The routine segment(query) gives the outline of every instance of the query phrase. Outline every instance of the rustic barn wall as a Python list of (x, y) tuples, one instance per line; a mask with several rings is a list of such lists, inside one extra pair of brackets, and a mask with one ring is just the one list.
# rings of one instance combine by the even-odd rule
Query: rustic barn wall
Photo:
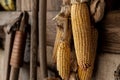
[[(114, 80), (114, 72), (119, 64), (120, 64), (120, 59), (119, 61), (120, 55), (120, 54), (116, 54), (112, 53), (113, 54), (107, 53), (103, 52), (105, 53), (101, 53), (97, 54), (96, 62), (95, 67), (93, 78), (93, 80)], [(60, 9), (61, 1), (63, 0), (46, 0), (48, 1), (47, 4), (47, 47), (48, 45), (47, 49), (47, 53), (48, 63), (52, 63), (51, 58), (53, 48), (54, 40), (55, 40), (56, 26), (54, 21), (52, 21), (52, 18), (57, 14)], [(31, 2), (32, 4), (31, 0), (18, 0), (16, 1), (17, 7), (17, 11), (11, 12), (0, 12), (0, 25), (2, 25), (9, 21), (14, 19), (19, 15), (20, 11), (27, 10), (30, 14), (31, 8), (31, 4), (32, 6)], [(19, 80), (29, 80), (29, 66), (28, 64), (24, 64), (24, 65), (21, 69), (20, 73), (20, 77)], [(0, 50), (0, 77), (2, 80), (3, 74), (2, 74), (4, 70), (4, 59), (5, 61), (4, 56), (5, 54), (3, 50)], [(40, 78), (40, 71), (38, 66), (38, 80), (42, 80)], [(109, 23), (108, 24), (109, 26)]]

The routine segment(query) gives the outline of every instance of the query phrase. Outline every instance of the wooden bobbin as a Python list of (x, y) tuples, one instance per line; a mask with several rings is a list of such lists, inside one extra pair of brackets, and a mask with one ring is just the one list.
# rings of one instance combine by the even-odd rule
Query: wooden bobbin
[(17, 68), (21, 67), (23, 62), (23, 57), (24, 53), (23, 55), (24, 51), (25, 43), (25, 34), (21, 31), (16, 31), (16, 33), (13, 46), (12, 53), (11, 57), (10, 64), (12, 67)]

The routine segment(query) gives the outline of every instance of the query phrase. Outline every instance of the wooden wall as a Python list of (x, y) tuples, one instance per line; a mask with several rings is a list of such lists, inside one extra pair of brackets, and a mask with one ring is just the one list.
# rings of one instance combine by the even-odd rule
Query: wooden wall
[[(54, 21), (52, 21), (52, 19), (58, 12), (60, 10), (61, 0), (47, 0), (47, 50), (48, 54), (47, 55), (49, 59), (48, 60), (49, 63), (53, 62), (51, 60), (51, 59), (53, 47), (54, 41), (55, 40), (56, 26)], [(30, 21), (29, 21), (31, 24), (31, 10), (32, 0), (16, 0), (16, 5), (17, 3), (16, 7), (16, 11), (4, 11), (0, 12), (0, 25), (4, 25), (4, 24), (8, 23), (13, 20), (17, 17), (18, 17), (21, 11), (28, 11), (30, 15)], [(29, 66), (28, 64), (24, 64), (20, 71), (20, 75), (19, 80), (29, 80), (29, 75), (30, 77), (29, 72)], [(4, 50), (0, 50), (0, 78), (3, 80), (4, 73), (3, 75), (4, 69), (4, 64), (5, 60), (4, 58), (5, 54)], [(40, 75), (39, 66), (38, 68), (38, 80), (42, 80), (40, 79)]]
[[(120, 64), (120, 54), (116, 54), (112, 53), (114, 54), (106, 53), (101, 53), (97, 54), (97, 56), (96, 61), (94, 74), (93, 76), (93, 80), (114, 80), (114, 72), (119, 64)], [(52, 60), (48, 58), (51, 58), (53, 48), (54, 40), (55, 40), (56, 26), (54, 21), (52, 21), (52, 18), (57, 14), (60, 9), (61, 1), (63, 0), (47, 0), (47, 52), (48, 60), (50, 60)], [(16, 1), (17, 7), (17, 11), (7, 12), (3, 11), (5, 12), (0, 12), (0, 25), (4, 24), (9, 21), (14, 19), (19, 15), (20, 11), (22, 11), (27, 10), (30, 14), (31, 12), (31, 4), (32, 4), (31, 0), (18, 0)], [(29, 65), (24, 64), (24, 65), (21, 70), (20, 73), (21, 73), (20, 75), (20, 79), (18, 80), (29, 80)], [(3, 74), (2, 74), (4, 70), (3, 71), (4, 65), (3, 65), (4, 63), (4, 59), (5, 61), (4, 56), (5, 54), (3, 50), (1, 50), (0, 53), (0, 78), (2, 79)], [(39, 66), (38, 68), (38, 75), (40, 75)], [(38, 80), (41, 80), (40, 77), (41, 76), (38, 76)], [(49, 61), (51, 62), (53, 61)]]

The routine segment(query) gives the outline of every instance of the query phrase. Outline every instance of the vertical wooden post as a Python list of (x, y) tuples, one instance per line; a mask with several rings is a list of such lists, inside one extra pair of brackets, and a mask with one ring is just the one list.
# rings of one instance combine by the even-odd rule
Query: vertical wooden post
[(40, 71), (42, 76), (42, 80), (48, 76), (47, 69), (47, 64), (46, 51), (46, 9), (47, 5), (45, 4), (47, 4), (47, 0), (40, 0), (40, 4), (39, 17), (39, 50), (40, 56), (39, 54), (40, 58)]
[(16, 0), (16, 10), (19, 11), (21, 10), (21, 0)]
[(19, 71), (20, 69), (19, 68), (15, 68), (11, 67), (10, 80), (18, 80), (19, 76)]
[(10, 60), (10, 59), (12, 48), (14, 38), (14, 34), (13, 33), (9, 34), (6, 33), (6, 37), (5, 46), (5, 50), (4, 63), (4, 67), (3, 80), (9, 80), (10, 73), (10, 69), (11, 69), (9, 64)]
[(30, 61), (30, 80), (37, 80), (37, 63), (38, 49), (38, 10), (39, 4), (38, 6), (39, 0), (33, 0), (32, 3), (32, 17), (31, 30), (31, 48)]

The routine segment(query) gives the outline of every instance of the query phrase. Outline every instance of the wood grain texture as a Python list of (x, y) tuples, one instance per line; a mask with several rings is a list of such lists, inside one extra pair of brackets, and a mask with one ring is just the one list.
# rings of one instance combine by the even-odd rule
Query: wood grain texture
[(11, 37), (14, 35), (10, 34), (8, 35), (7, 33), (6, 38), (5, 42), (6, 40), (5, 44), (5, 48), (4, 61), (4, 65), (3, 63), (4, 66), (3, 71), (4, 69), (3, 74), (3, 80), (9, 80), (10, 72), (10, 65), (9, 65), (11, 53), (13, 42), (12, 42), (14, 37)]
[(30, 65), (26, 64), (23, 64), (22, 68), (20, 69), (19, 80), (30, 80)]
[(0, 69), (0, 76), (1, 80), (3, 80), (3, 73), (4, 69), (3, 71), (4, 65), (3, 67), (4, 61), (4, 51), (0, 49), (0, 66), (1, 64)]
[(31, 5), (33, 2), (33, 0), (21, 0), (21, 10), (24, 11), (31, 11)]
[[(33, 3), (32, 0), (16, 0), (16, 5), (17, 3), (16, 8), (19, 12), (20, 10), (24, 11), (22, 10), (30, 11), (33, 9), (31, 8)], [(50, 11), (56, 11), (60, 10), (60, 5), (61, 7), (62, 0), (47, 0), (47, 10)]]
[(55, 11), (53, 12), (47, 12), (47, 32), (46, 30), (47, 36), (47, 45), (51, 46), (55, 45), (54, 44), (56, 33), (56, 25), (55, 21), (52, 20), (54, 16), (57, 16), (55, 15), (59, 12)]
[(17, 68), (11, 67), (10, 80), (18, 80), (19, 78), (19, 68)]
[(119, 23), (120, 19), (120, 11), (115, 11), (111, 12), (106, 16), (102, 22), (99, 30), (100, 30), (101, 37), (102, 41), (101, 40), (102, 44), (101, 47), (103, 52), (116, 53), (120, 53), (120, 21)]
[[(52, 11), (54, 12), (49, 11), (48, 13), (47, 11), (47, 22), (46, 20), (47, 26), (47, 30), (46, 28), (47, 32), (46, 30), (47, 34), (46, 32), (47, 38), (47, 45), (52, 46), (54, 45), (55, 36), (56, 32), (56, 25), (55, 21), (52, 20), (52, 18), (59, 12), (57, 11)], [(10, 22), (19, 16), (20, 12), (0, 12), (0, 25), (3, 25)], [(31, 23), (31, 12), (29, 12), (30, 20), (29, 18), (29, 23)], [(3, 18), (3, 16), (4, 16), (4, 17)]]
[(40, 63), (40, 67), (41, 65), (40, 69), (42, 77), (43, 80), (45, 78), (48, 77), (47, 63), (46, 50), (46, 22), (47, 14), (46, 16), (47, 10), (46, 11), (47, 7), (46, 9), (47, 5), (47, 0), (40, 0), (39, 5), (40, 9), (39, 7), (39, 29), (38, 27), (39, 33), (39, 54), (40, 60), (39, 58)]
[(98, 53), (96, 60), (95, 69), (94, 73), (93, 78), (92, 80), (114, 80), (114, 72), (117, 68), (120, 62), (119, 58), (120, 60), (120, 55), (118, 54), (103, 53), (99, 54)]
[(50, 11), (56, 11), (60, 10), (60, 5), (61, 7), (62, 0), (47, 0), (47, 10)]
[(30, 80), (36, 80), (37, 78), (37, 63), (38, 49), (38, 6), (39, 8), (38, 1), (40, 0), (34, 0), (32, 3), (32, 10), (31, 23), (31, 48), (30, 55), (31, 53), (30, 58)]
[(16, 0), (16, 10), (19, 11), (21, 10), (21, 0)]

